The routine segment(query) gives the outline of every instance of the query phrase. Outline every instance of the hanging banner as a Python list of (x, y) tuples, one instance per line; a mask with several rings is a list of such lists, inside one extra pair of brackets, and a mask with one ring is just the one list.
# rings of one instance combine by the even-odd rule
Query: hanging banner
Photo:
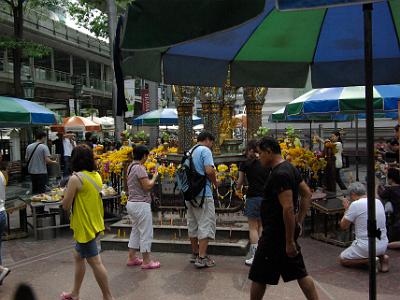
[(278, 10), (298, 10), (318, 8), (336, 6), (359, 4), (366, 3), (380, 2), (383, 0), (276, 0), (276, 6)]
[(142, 113), (146, 113), (146, 112), (150, 111), (150, 103), (149, 90), (147, 89), (142, 89), (141, 91), (142, 109)]

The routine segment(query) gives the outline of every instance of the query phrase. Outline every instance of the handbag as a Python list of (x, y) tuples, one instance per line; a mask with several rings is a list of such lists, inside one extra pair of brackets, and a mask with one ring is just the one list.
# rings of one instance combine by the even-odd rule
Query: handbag
[(26, 164), (23, 168), (23, 174), (28, 175), (29, 175), (29, 165), (33, 156), (33, 155), (40, 144), (41, 144), (43, 143), (38, 143), (35, 147), (28, 160)]

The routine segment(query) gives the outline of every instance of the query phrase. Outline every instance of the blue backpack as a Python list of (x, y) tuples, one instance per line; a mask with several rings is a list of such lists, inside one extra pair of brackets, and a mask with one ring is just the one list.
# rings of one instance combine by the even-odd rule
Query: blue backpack
[[(190, 202), (193, 207), (202, 207), (204, 202), (207, 180), (207, 176), (199, 174), (196, 169), (193, 163), (193, 159), (192, 155), (194, 152), (200, 145), (197, 145), (185, 153), (182, 159), (181, 164), (176, 173), (176, 182), (174, 190), (178, 187), (183, 196), (184, 200)], [(200, 203), (195, 199), (203, 189), (203, 194)]]

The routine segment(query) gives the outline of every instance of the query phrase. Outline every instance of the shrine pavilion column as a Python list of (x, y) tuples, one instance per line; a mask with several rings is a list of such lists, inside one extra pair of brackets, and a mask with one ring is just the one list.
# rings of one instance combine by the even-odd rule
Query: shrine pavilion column
[(182, 154), (193, 146), (193, 118), (192, 120), (193, 113), (194, 97), (196, 93), (196, 87), (182, 86), (178, 86), (174, 85), (172, 89), (177, 105), (178, 121), (179, 128), (178, 131), (178, 153)]
[(219, 135), (219, 125), (221, 120), (222, 96), (221, 89), (217, 87), (201, 87), (201, 96), (202, 114), (204, 125), (204, 129), (209, 132), (212, 133), (215, 139), (213, 149), (213, 154), (220, 154)]
[(262, 110), (265, 99), (268, 89), (265, 87), (245, 87), (243, 96), (245, 101), (247, 116), (247, 140), (253, 139), (257, 131), (262, 125)]

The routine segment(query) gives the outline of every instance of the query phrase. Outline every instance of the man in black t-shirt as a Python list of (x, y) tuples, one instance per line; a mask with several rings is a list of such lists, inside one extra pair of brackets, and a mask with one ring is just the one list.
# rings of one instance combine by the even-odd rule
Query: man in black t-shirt
[[(266, 168), (272, 168), (265, 186), (264, 197), (261, 206), (261, 217), (263, 230), (248, 278), (252, 280), (251, 293), (251, 300), (262, 300), (267, 284), (277, 285), (281, 275), (285, 283), (296, 279), (307, 299), (319, 299), (313, 280), (307, 273), (297, 239), (301, 232), (301, 225), (308, 210), (311, 202), (311, 192), (307, 185), (302, 179), (300, 173), (288, 162), (282, 158), (279, 144), (274, 138), (264, 137), (259, 142), (257, 149), (261, 164)], [(297, 201), (300, 194), (301, 202)]]

